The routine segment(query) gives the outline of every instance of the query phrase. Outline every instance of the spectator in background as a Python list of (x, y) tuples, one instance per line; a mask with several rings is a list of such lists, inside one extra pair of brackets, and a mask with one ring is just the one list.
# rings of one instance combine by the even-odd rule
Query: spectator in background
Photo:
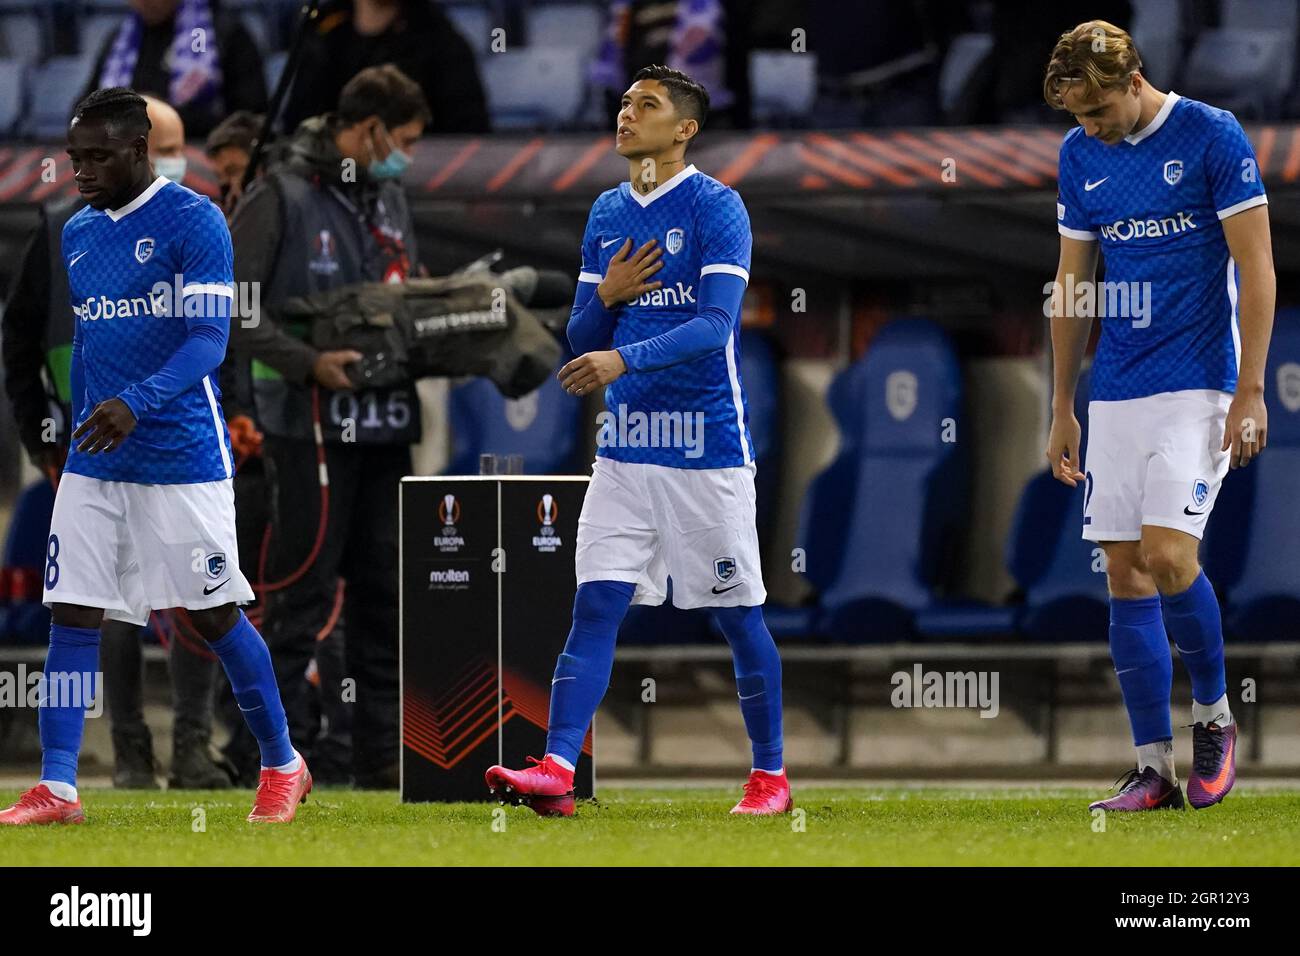
[[(254, 144), (260, 133), (264, 120), (263, 115), (241, 109), (230, 115), (208, 134), (205, 144), (205, 152), (216, 174), (220, 193), (220, 203), (228, 222), (233, 218), (234, 208), (242, 194), (243, 179), (249, 164)], [(268, 163), (269, 155), (264, 151), (262, 163), (263, 170)]]
[(426, 133), (481, 133), (490, 131), (487, 104), (472, 49), (434, 0), (325, 0), (315, 30), (303, 40), (300, 63), (283, 114), (284, 130), (291, 131), (304, 119), (335, 110), (343, 88), (362, 68), (391, 63), (419, 85), (433, 115)]
[[(631, 85), (633, 75), (644, 66), (660, 63), (685, 72), (708, 89), (711, 104), (709, 122), (712, 128), (743, 128), (749, 126), (748, 75), (749, 31), (758, 15), (761, 22), (768, 22), (767, 11), (775, 5), (769, 1), (748, 3), (735, 0), (610, 0), (607, 35), (591, 68), (591, 81), (603, 93), (608, 117), (617, 113), (622, 93)], [(787, 32), (786, 43), (792, 42)]]
[[(33, 462), (56, 486), (67, 454), (71, 391), (69, 372), (74, 319), (61, 249), (63, 225), (85, 205), (79, 198), (45, 205), (36, 233), (25, 253), (3, 314), (3, 358), (5, 383), (18, 420), (20, 436)], [(210, 789), (231, 787), (231, 776), (215, 762), (209, 749), (216, 670), (215, 660), (201, 640), (188, 641), (182, 636), (187, 624), (183, 610), (168, 616), (173, 635), (169, 657), (174, 709), (173, 755), (169, 782), (172, 787)], [(100, 664), (104, 677), (115, 762), (113, 785), (133, 789), (158, 788), (151, 733), (143, 717), (141, 628), (131, 623), (104, 618), (101, 628)], [(184, 129), (177, 111), (159, 100), (146, 98), (151, 127), (148, 142), (155, 173), (177, 181), (184, 175)]]
[(133, 10), (114, 33), (110, 34), (99, 52), (86, 94), (97, 88), (122, 86), (163, 99), (176, 107), (190, 136), (205, 137), (226, 114), (237, 110), (266, 111), (268, 103), (262, 59), (254, 40), (235, 16), (220, 9), (217, 0), (129, 0)]
[[(305, 676), (314, 658), (323, 683), (331, 679), (317, 645), (326, 635), (341, 635), (339, 578), (347, 580), (341, 603), (347, 676), (356, 681), (352, 712), (353, 770), (357, 787), (397, 787), (399, 778), (397, 568), (397, 491), (401, 477), (411, 472), (411, 447), (421, 436), (421, 410), (414, 385), (354, 390), (345, 367), (363, 357), (353, 350), (319, 351), (311, 345), (308, 323), (287, 323), (276, 314), (286, 301), (364, 282), (405, 282), (416, 264), (414, 224), (399, 179), (410, 161), (409, 151), (428, 123), (428, 106), (419, 86), (391, 64), (364, 69), (344, 86), (336, 110), (302, 121), (283, 151), (284, 159), (251, 187), (240, 203), (231, 227), (236, 283), (259, 283), (260, 302), (253, 320), (232, 323), (232, 345), (238, 356), (262, 363), (254, 384), (258, 422), (266, 436), (263, 448), (270, 493), (271, 532), (265, 572), (263, 627), (291, 728), (311, 719)], [(317, 458), (317, 440), (322, 444), (329, 485), (323, 485)], [(321, 694), (321, 706), (341, 700), (336, 686)]]

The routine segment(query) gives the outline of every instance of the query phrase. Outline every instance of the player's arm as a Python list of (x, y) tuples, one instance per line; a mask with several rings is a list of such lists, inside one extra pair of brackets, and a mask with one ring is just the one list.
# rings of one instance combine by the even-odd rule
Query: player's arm
[(1267, 205), (1260, 204), (1223, 219), (1222, 225), (1229, 250), (1238, 267), (1241, 279), (1238, 306), (1241, 349), (1237, 388), (1226, 418), (1222, 450), (1230, 450), (1230, 467), (1244, 467), (1266, 447), (1267, 413), (1264, 398), (1265, 367), (1274, 318), (1276, 288)]
[(1054, 285), (1049, 290), (1053, 370), (1052, 418), (1046, 455), (1054, 476), (1072, 487), (1085, 476), (1080, 467), (1081, 427), (1074, 413), (1075, 394), (1080, 370), (1092, 326), (1092, 317), (1077, 315), (1072, 302), (1065, 297), (1063, 290), (1095, 281), (1099, 243), (1090, 239), (1077, 238), (1061, 233), (1060, 253)]

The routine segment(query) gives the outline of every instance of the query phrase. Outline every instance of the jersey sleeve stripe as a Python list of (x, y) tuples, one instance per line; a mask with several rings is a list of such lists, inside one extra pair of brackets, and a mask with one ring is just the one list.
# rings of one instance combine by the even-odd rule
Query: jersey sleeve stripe
[(182, 289), (182, 295), (203, 294), (218, 295), (222, 295), (233, 299), (233, 290), (227, 285), (219, 283), (195, 283), (186, 285)]
[(735, 349), (735, 342), (736, 334), (734, 328), (726, 342), (725, 352), (729, 382), (737, 418), (738, 437), (740, 442), (744, 464), (749, 465), (752, 460), (750, 449), (745, 435), (744, 404), (738, 376)]
[(1090, 231), (1074, 229), (1058, 224), (1058, 232), (1063, 236), (1082, 241), (1094, 241), (1098, 239), (1098, 234)]
[(1247, 199), (1218, 211), (1216, 213), (1220, 221), (1224, 220), (1236, 214), (1257, 206), (1267, 204), (1268, 200), (1266, 195), (1261, 194)]
[(226, 478), (231, 478), (233, 474), (229, 455), (223, 435), (223, 424), (220, 410), (218, 406), (209, 376), (205, 375), (203, 379), (203, 385), (212, 415), (216, 438)]
[(578, 282), (585, 282), (598, 283), (602, 281), (603, 277), (594, 273), (583, 271), (578, 274)]
[(750, 280), (750, 276), (747, 270), (737, 265), (724, 263), (717, 263), (703, 266), (700, 273), (701, 277), (709, 274), (718, 273), (730, 274), (740, 277), (747, 285)]

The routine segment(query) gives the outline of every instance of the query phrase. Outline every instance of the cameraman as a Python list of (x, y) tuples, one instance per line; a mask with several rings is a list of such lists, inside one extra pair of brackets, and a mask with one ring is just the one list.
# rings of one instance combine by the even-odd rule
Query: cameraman
[[(310, 343), (310, 329), (277, 321), (277, 309), (288, 299), (364, 282), (404, 282), (416, 263), (414, 226), (398, 178), (410, 163), (409, 152), (431, 118), (421, 89), (391, 64), (364, 69), (344, 86), (336, 112), (304, 120), (284, 145), (284, 159), (244, 194), (232, 223), (236, 283), (257, 283), (261, 307), (253, 318), (232, 323), (233, 345), (252, 360), (257, 419), (265, 435), (264, 456), (270, 490), (271, 530), (263, 575), (264, 633), (291, 721), (304, 714), (303, 678), (318, 642), (345, 620), (346, 674), (355, 681), (353, 720), (354, 772), (358, 787), (398, 786), (397, 494), (400, 478), (411, 471), (411, 447), (421, 436), (420, 410), (414, 386), (354, 390), (345, 369), (362, 355), (350, 350), (318, 352)], [(339, 577), (345, 584), (341, 610), (336, 601)]]

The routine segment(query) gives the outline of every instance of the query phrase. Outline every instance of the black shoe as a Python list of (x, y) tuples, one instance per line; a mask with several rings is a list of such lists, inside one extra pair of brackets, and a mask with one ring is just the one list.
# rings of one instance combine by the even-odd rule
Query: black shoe
[(169, 789), (199, 789), (210, 790), (231, 788), (238, 774), (234, 767), (225, 758), (213, 753), (206, 735), (183, 734), (175, 737), (171, 771), (168, 781)]
[(153, 757), (151, 737), (147, 728), (143, 726), (119, 730), (114, 728), (112, 735), (115, 763), (113, 778), (113, 787), (121, 789), (160, 789), (157, 777), (157, 765)]

